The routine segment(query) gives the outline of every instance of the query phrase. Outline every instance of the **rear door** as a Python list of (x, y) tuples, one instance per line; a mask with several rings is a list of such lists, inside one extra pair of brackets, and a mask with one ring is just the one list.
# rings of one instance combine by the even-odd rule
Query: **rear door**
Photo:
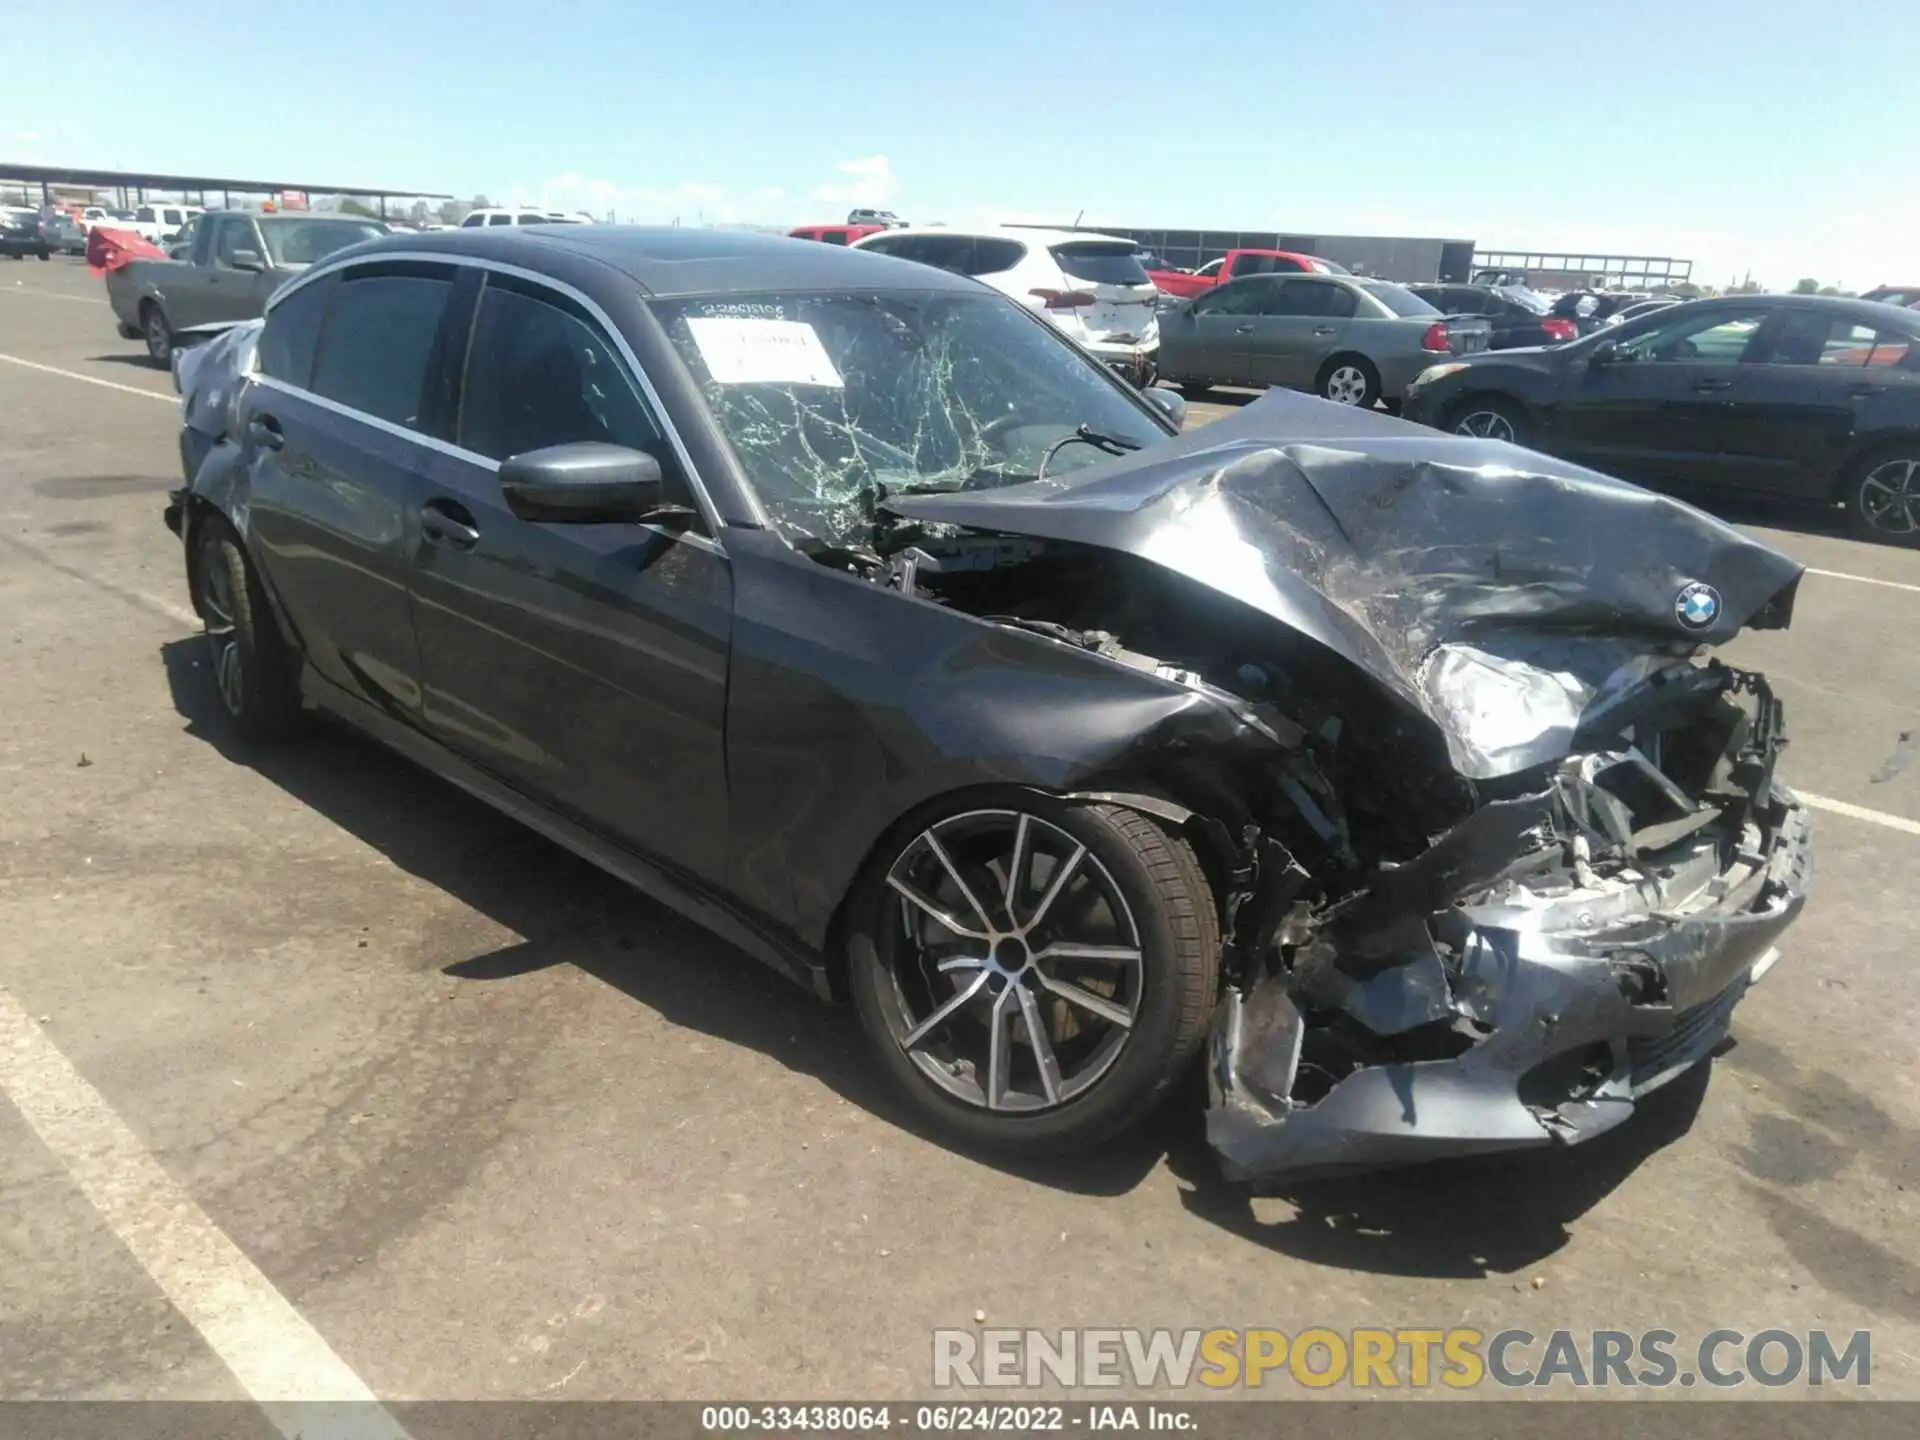
[(563, 525), (522, 521), (507, 507), (498, 480), (498, 463), (516, 454), (576, 440), (620, 444), (655, 455), (671, 481), (691, 487), (624, 353), (601, 320), (576, 297), (532, 279), (490, 273), (480, 291), (460, 389), (456, 445), (416, 479), (411, 579), (422, 663), (426, 726), (447, 744), (502, 779), (652, 859), (716, 882), (723, 877), (726, 803), (722, 743), (733, 590), (729, 563), (702, 523), (671, 529), (633, 524)]
[(1724, 479), (1722, 454), (1732, 409), (1732, 392), (1745, 360), (1754, 354), (1771, 306), (1715, 305), (1704, 311), (1628, 325), (1610, 360), (1594, 361), (1591, 347), (1567, 369), (1558, 422), (1562, 450), (1572, 458), (1628, 478), (1655, 484), (1700, 485)]
[(1271, 287), (1256, 319), (1249, 347), (1252, 377), (1258, 383), (1311, 390), (1323, 363), (1344, 343), (1358, 306), (1355, 297), (1340, 281), (1304, 274), (1282, 274), (1264, 277), (1262, 283)]
[(1825, 499), (1831, 494), (1836, 470), (1852, 454), (1862, 415), (1883, 404), (1920, 398), (1920, 377), (1909, 366), (1918, 357), (1907, 335), (1816, 310), (1788, 309), (1769, 327), (1756, 362), (1740, 366), (1733, 383), (1718, 445), (1724, 479), (1740, 486), (1811, 499)]
[(419, 537), (413, 499), (416, 480), (443, 453), (450, 421), (449, 397), (439, 381), (456, 279), (452, 266), (410, 261), (369, 261), (298, 287), (271, 310), (260, 344), (262, 377), (244, 391), (241, 426), (250, 482), (249, 536), (295, 626), (305, 654), (324, 680), (410, 724), (419, 719), (419, 663), (407, 590), (410, 559)]

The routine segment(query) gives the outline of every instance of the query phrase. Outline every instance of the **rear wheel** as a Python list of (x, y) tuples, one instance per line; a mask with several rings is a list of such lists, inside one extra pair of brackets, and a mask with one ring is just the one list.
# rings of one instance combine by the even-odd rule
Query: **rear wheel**
[(1842, 492), (1849, 530), (1859, 538), (1920, 548), (1920, 444), (1912, 444), (1872, 454), (1853, 468)]
[(1380, 379), (1377, 369), (1364, 357), (1356, 355), (1341, 355), (1333, 358), (1323, 368), (1316, 384), (1316, 391), (1323, 398), (1337, 403), (1365, 409), (1372, 408), (1380, 398)]
[(1530, 423), (1524, 412), (1510, 402), (1499, 398), (1482, 396), (1470, 399), (1455, 409), (1445, 428), (1456, 434), (1498, 440), (1520, 445), (1527, 443), (1531, 433)]
[(1217, 992), (1220, 937), (1211, 889), (1189, 844), (1148, 818), (1122, 807), (1073, 805), (1029, 792), (1009, 792), (1002, 804), (955, 806), (926, 818), (865, 877), (849, 931), (849, 981), (860, 1022), (883, 1070), (907, 1103), (941, 1132), (964, 1145), (1034, 1156), (1057, 1155), (1097, 1145), (1144, 1117), (1183, 1073), (1204, 1040)]
[(163, 368), (170, 367), (171, 357), (175, 342), (173, 332), (160, 306), (152, 301), (147, 301), (142, 316), (142, 331), (150, 358)]
[(196, 606), (204, 624), (215, 694), (227, 724), (237, 738), (250, 743), (279, 738), (295, 728), (300, 714), (296, 658), (282, 637), (239, 536), (224, 519), (216, 516), (200, 520), (192, 575)]

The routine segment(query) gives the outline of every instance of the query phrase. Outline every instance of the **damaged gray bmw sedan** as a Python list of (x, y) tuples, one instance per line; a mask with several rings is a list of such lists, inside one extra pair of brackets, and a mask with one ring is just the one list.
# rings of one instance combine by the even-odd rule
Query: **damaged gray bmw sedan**
[(167, 509), (208, 636), (220, 711), (243, 741), (278, 739), (314, 709), (348, 721), (727, 937), (827, 999), (849, 1000), (897, 1095), (957, 1143), (1038, 1156), (1097, 1146), (1144, 1116), (1204, 1053), (1211, 1084), (1208, 1134), (1229, 1177), (1262, 1181), (1591, 1138), (1714, 1048), (1803, 904), (1811, 859), (1803, 808), (1775, 777), (1784, 720), (1766, 681), (1711, 654), (1743, 629), (1788, 625), (1801, 567), (1689, 506), (1537, 454), (1278, 392), (1201, 431), (1180, 435), (1177, 397), (1134, 391), (1040, 320), (974, 281), (879, 256), (745, 234), (532, 227), (384, 239), (332, 257), (277, 293), (266, 314), (182, 358), (184, 485)]

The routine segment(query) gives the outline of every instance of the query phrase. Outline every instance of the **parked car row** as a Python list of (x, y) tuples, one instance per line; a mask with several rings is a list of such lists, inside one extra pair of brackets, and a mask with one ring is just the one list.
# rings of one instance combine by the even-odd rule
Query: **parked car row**
[(1405, 415), (1450, 432), (1512, 442), (1655, 487), (1728, 488), (1843, 508), (1851, 530), (1866, 538), (1920, 546), (1920, 311), (1868, 300), (1796, 295), (1750, 295), (1676, 303), (1555, 347), (1498, 351), (1441, 361), (1414, 378)]

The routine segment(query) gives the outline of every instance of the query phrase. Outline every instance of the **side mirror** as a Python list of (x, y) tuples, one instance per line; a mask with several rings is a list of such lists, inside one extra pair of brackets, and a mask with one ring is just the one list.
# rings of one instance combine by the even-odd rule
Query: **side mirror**
[(1184, 396), (1171, 388), (1155, 385), (1147, 388), (1142, 392), (1145, 398), (1163, 411), (1177, 429), (1183, 429), (1187, 413), (1187, 402)]
[(542, 448), (511, 457), (500, 466), (499, 478), (508, 507), (522, 520), (567, 524), (674, 522), (693, 518), (691, 509), (666, 501), (662, 467), (655, 457), (631, 448), (599, 442), (576, 442)]
[(249, 249), (240, 249), (231, 253), (228, 262), (232, 268), (243, 271), (262, 272), (267, 268), (264, 258), (259, 252)]
[(1591, 364), (1603, 366), (1619, 362), (1622, 358), (1620, 348), (1616, 342), (1609, 340), (1596, 345), (1590, 354)]

